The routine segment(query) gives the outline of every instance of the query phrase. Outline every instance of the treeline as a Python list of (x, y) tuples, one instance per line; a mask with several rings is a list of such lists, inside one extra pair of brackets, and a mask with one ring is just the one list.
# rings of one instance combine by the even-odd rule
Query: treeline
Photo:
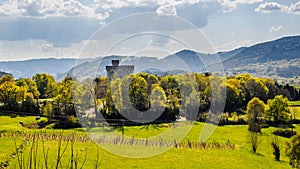
[[(254, 77), (248, 74), (245, 74), (223, 78), (213, 75), (196, 73), (181, 75), (170, 75), (162, 77), (144, 73), (127, 76), (124, 80), (118, 79), (111, 82), (109, 87), (105, 77), (95, 79), (96, 85), (95, 91), (98, 100), (101, 104), (100, 113), (107, 119), (126, 119), (127, 116), (138, 119), (139, 116), (144, 119), (156, 117), (156, 111), (161, 111), (160, 107), (164, 107), (163, 112), (155, 119), (159, 121), (174, 121), (180, 116), (185, 116), (187, 120), (192, 120), (205, 121), (212, 104), (212, 97), (220, 97), (216, 95), (212, 96), (212, 90), (226, 89), (226, 98), (224, 112), (230, 117), (234, 114), (239, 116), (247, 113), (246, 111), (248, 102), (255, 97), (261, 100), (266, 104), (268, 100), (273, 99), (277, 96), (280, 95), (291, 100), (300, 100), (299, 89), (289, 85), (281, 86), (272, 79), (268, 78), (260, 78)], [(213, 87), (212, 81), (217, 81), (218, 87)], [(152, 107), (155, 111), (147, 111)], [(127, 93), (123, 91), (129, 88)]]
[[(273, 99), (278, 95), (282, 95), (290, 100), (300, 100), (299, 89), (287, 84), (284, 86), (278, 85), (273, 79), (265, 78), (258, 78), (245, 74), (223, 78), (214, 75), (197, 73), (161, 76), (143, 73), (128, 76), (123, 79), (116, 79), (108, 84), (106, 77), (101, 77), (94, 79), (87, 79), (80, 82), (74, 78), (68, 77), (58, 82), (50, 74), (37, 74), (31, 78), (14, 79), (11, 75), (5, 75), (0, 78), (0, 95), (1, 109), (6, 110), (24, 112), (40, 115), (44, 115), (48, 117), (50, 122), (57, 120), (64, 125), (78, 126), (76, 116), (90, 117), (91, 115), (87, 113), (90, 108), (94, 108), (93, 113), (96, 119), (103, 116), (107, 121), (121, 120), (141, 120), (145, 122), (152, 121), (175, 121), (179, 116), (183, 116), (190, 120), (204, 121), (211, 106), (213, 97), (219, 97), (216, 95), (212, 96), (213, 90), (226, 89), (226, 98), (225, 102), (224, 113), (241, 115), (246, 114), (246, 110), (248, 102), (255, 97), (260, 99), (266, 104), (269, 99)], [(213, 86), (212, 81), (217, 81), (218, 86)], [(77, 114), (75, 110), (76, 106), (77, 105)]]
[(56, 82), (53, 76), (46, 74), (37, 74), (31, 78), (26, 78), (14, 79), (12, 75), (7, 74), (0, 78), (0, 95), (1, 109), (3, 110), (21, 112), (28, 113), (34, 115), (43, 115), (48, 117), (50, 123), (54, 121), (55, 118), (59, 120), (55, 120), (63, 123), (70, 123), (70, 125), (78, 126), (76, 116), (72, 94), (72, 88), (74, 81), (72, 78), (66, 78), (60, 82)]

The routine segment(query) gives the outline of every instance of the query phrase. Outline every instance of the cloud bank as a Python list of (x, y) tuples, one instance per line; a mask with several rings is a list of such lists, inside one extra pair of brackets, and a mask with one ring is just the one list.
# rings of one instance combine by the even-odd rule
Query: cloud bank
[(259, 5), (255, 10), (256, 12), (267, 13), (276, 12), (274, 11), (279, 11), (283, 13), (288, 13), (298, 15), (300, 15), (300, 1), (298, 2), (290, 5), (290, 6), (276, 2), (266, 2)]

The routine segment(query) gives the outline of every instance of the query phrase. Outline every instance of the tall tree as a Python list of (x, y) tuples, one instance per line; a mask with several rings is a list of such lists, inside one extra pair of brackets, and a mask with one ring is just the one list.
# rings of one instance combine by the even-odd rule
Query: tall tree
[(76, 113), (73, 106), (74, 106), (73, 95), (73, 79), (71, 78), (65, 78), (59, 83), (58, 88), (57, 96), (55, 97), (55, 101), (58, 107), (60, 113), (63, 115), (72, 116), (70, 115), (76, 116)]
[(253, 99), (248, 102), (247, 107), (247, 117), (249, 126), (248, 130), (251, 132), (261, 132), (261, 127), (260, 125), (262, 121), (262, 117), (264, 116), (265, 112), (265, 104), (258, 98), (254, 97)]
[(167, 104), (166, 108), (168, 115), (167, 119), (170, 120), (175, 121), (177, 118), (179, 114), (181, 97), (178, 83), (174, 76), (171, 76), (170, 75), (163, 77), (160, 81), (160, 85), (164, 90), (166, 94), (167, 100)]
[(0, 100), (4, 105), (5, 108), (9, 110), (13, 110), (17, 109), (18, 102), (21, 102), (22, 100), (20, 92), (21, 92), (19, 87), (15, 85), (14, 78), (10, 75), (5, 75), (1, 78), (0, 79)]
[(54, 98), (56, 96), (58, 88), (57, 84), (53, 76), (52, 76), (48, 74), (35, 74), (32, 79), (34, 80), (37, 86), (37, 88), (40, 94), (40, 98), (44, 99), (45, 98)]
[(259, 118), (262, 118), (264, 116), (265, 112), (265, 106), (264, 102), (259, 99), (260, 98), (254, 97), (253, 99), (248, 102), (247, 107), (247, 112), (248, 122), (251, 123), (259, 123)]
[(269, 99), (267, 103), (266, 113), (266, 117), (270, 120), (274, 121), (275, 124), (279, 124), (280, 122), (284, 122), (289, 119), (290, 115), (290, 109), (288, 103), (289, 100), (281, 95), (277, 95), (274, 99)]
[(132, 104), (137, 110), (142, 111), (147, 111), (145, 110), (149, 109), (150, 105), (148, 91), (148, 84), (146, 80), (142, 77), (138, 75), (135, 75), (132, 80), (130, 86), (129, 90), (130, 90), (129, 94), (130, 96), (130, 100)]
[(300, 135), (298, 134), (294, 136), (293, 136), (290, 141), (287, 142), (286, 156), (287, 155), (289, 157), (290, 161), (290, 165), (291, 165), (295, 168), (300, 168)]
[(16, 84), (17, 86), (26, 88), (26, 92), (29, 93), (31, 93), (33, 95), (34, 99), (38, 99), (40, 95), (40, 94), (37, 87), (36, 82), (29, 78), (20, 78), (22, 79), (18, 79), (16, 82)]

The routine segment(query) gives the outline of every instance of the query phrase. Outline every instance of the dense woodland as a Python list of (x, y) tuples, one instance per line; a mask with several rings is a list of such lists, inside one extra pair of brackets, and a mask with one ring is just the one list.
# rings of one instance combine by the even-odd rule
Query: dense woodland
[[(2, 110), (29, 113), (48, 117), (49, 123), (55, 122), (63, 126), (76, 127), (78, 126), (76, 117), (81, 116), (88, 117), (82, 110), (86, 110), (90, 107), (96, 107), (95, 112), (96, 119), (100, 116), (109, 121), (118, 122), (120, 119), (127, 120), (124, 114), (137, 113), (135, 117), (143, 116), (149, 118), (155, 117), (157, 122), (169, 122), (174, 121), (183, 115), (187, 120), (192, 120), (205, 121), (211, 106), (212, 98), (212, 81), (218, 81), (217, 89), (226, 89), (226, 99), (222, 122), (220, 123), (229, 124), (228, 118), (235, 117), (237, 122), (249, 122), (249, 119), (241, 118), (248, 113), (247, 107), (248, 103), (255, 98), (262, 102), (265, 106), (264, 111), (271, 107), (275, 97), (285, 103), (289, 100), (300, 100), (300, 95), (299, 88), (287, 84), (284, 86), (277, 84), (274, 80), (267, 78), (260, 78), (245, 74), (223, 78), (215, 75), (195, 73), (182, 75), (168, 75), (163, 77), (145, 73), (141, 73), (128, 76), (123, 79), (114, 79), (108, 87), (107, 77), (101, 77), (94, 79), (89, 79), (79, 82), (74, 78), (68, 77), (58, 82), (50, 74), (37, 74), (31, 78), (14, 79), (12, 75), (5, 75), (0, 78), (0, 100)], [(264, 113), (263, 117), (268, 120), (278, 123), (290, 119), (290, 116), (281, 116), (280, 114), (275, 117), (270, 113)], [(162, 114), (155, 114), (161, 110), (155, 109), (163, 107)], [(81, 105), (77, 112), (75, 110), (77, 104)], [(127, 93), (122, 90), (128, 88)], [(83, 108), (84, 104), (86, 104), (87, 108)], [(146, 111), (152, 108), (151, 111)]]

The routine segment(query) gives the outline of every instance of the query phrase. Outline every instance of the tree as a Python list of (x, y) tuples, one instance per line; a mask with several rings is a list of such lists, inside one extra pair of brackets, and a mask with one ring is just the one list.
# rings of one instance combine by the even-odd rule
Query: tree
[(20, 87), (24, 87), (26, 89), (26, 93), (31, 93), (33, 95), (34, 99), (39, 99), (37, 98), (41, 95), (40, 94), (38, 90), (37, 85), (32, 79), (28, 78), (20, 78), (22, 79), (18, 79), (16, 82), (16, 85)]
[(273, 154), (275, 158), (276, 161), (280, 161), (280, 148), (278, 138), (275, 136), (273, 139), (272, 143), (271, 144), (271, 145), (273, 149)]
[(37, 74), (32, 77), (33, 81), (35, 81), (38, 90), (40, 94), (40, 98), (52, 98), (56, 96), (57, 91), (58, 87), (56, 82), (53, 76), (52, 76), (48, 74)]
[(180, 115), (185, 117), (186, 119), (190, 121), (194, 121), (197, 119), (200, 105), (199, 98), (199, 94), (197, 91), (198, 87), (196, 82), (195, 75), (193, 74), (178, 74), (180, 75), (176, 75), (176, 79), (178, 82), (179, 87), (180, 85), (180, 92), (182, 99), (180, 100), (181, 106), (181, 110)]
[(227, 87), (226, 97), (225, 112), (229, 112), (229, 116), (231, 112), (236, 112), (239, 108), (243, 107), (243, 103), (245, 100), (245, 95), (241, 87), (239, 80), (231, 78), (231, 79), (226, 80), (226, 89)]
[(47, 116), (48, 120), (48, 122), (51, 122), (55, 114), (54, 113), (52, 103), (50, 101), (46, 101), (45, 105), (42, 107), (42, 111), (43, 115)]
[(4, 105), (4, 107), (8, 110), (16, 110), (17, 108), (18, 102), (21, 102), (22, 100), (20, 92), (21, 92), (19, 87), (17, 86), (16, 85), (12, 76), (10, 75), (6, 75), (1, 78), (0, 79), (0, 100)]
[(286, 122), (286, 120), (288, 120), (290, 116), (290, 109), (288, 103), (289, 100), (281, 95), (279, 95), (274, 98), (275, 99), (269, 99), (267, 103), (266, 113), (266, 117), (270, 120), (274, 122), (275, 124), (279, 124), (281, 122)]
[(261, 100), (266, 101), (268, 96), (269, 90), (265, 84), (262, 78), (256, 78), (248, 74), (243, 74), (236, 76), (235, 79), (239, 80), (240, 86), (241, 84), (241, 89), (243, 92), (245, 96), (244, 104), (242, 105), (246, 106), (243, 108), (246, 108), (247, 104), (252, 98), (256, 97), (260, 99)]
[(108, 81), (107, 83), (107, 77), (98, 77), (100, 78), (96, 78), (95, 81), (96, 85), (95, 86), (95, 94), (97, 99), (103, 99), (105, 96), (107, 89), (108, 86), (107, 85)]
[(286, 156), (287, 155), (289, 157), (290, 161), (290, 165), (291, 165), (295, 168), (300, 168), (300, 134), (296, 134), (298, 135), (293, 136), (289, 142), (287, 142)]
[(248, 102), (247, 107), (247, 115), (249, 126), (249, 131), (254, 132), (261, 132), (260, 126), (261, 118), (264, 116), (265, 112), (265, 104), (258, 98), (254, 97), (253, 99)]
[(175, 121), (177, 118), (179, 114), (181, 97), (180, 96), (180, 92), (178, 83), (175, 78), (176, 77), (172, 76), (169, 75), (164, 77), (160, 80), (160, 85), (164, 90), (166, 94), (167, 99), (166, 110), (166, 111), (168, 114), (167, 120), (170, 120)]
[(72, 116), (70, 115), (76, 116), (76, 113), (74, 109), (73, 92), (73, 79), (71, 78), (64, 78), (60, 84), (59, 82), (58, 89), (58, 93), (56, 97), (55, 96), (55, 101), (57, 104), (59, 111), (62, 114), (60, 115)]
[(258, 135), (259, 137), (259, 133), (255, 132), (249, 132), (249, 137), (248, 135), (249, 142), (251, 146), (252, 151), (253, 151), (255, 154), (260, 143), (259, 139)]
[(259, 118), (262, 118), (264, 116), (265, 112), (265, 106), (264, 102), (259, 99), (260, 98), (254, 97), (253, 99), (248, 102), (247, 107), (247, 112), (248, 122), (251, 123), (259, 123)]
[(148, 119), (152, 119), (154, 120), (158, 118), (165, 110), (166, 104), (167, 99), (165, 93), (161, 87), (157, 84), (154, 84), (156, 85), (153, 85), (153, 89), (150, 96), (151, 109), (150, 109), (151, 111)]
[(144, 78), (138, 75), (135, 75), (132, 80), (129, 87), (129, 91), (130, 101), (135, 108), (136, 109), (140, 111), (146, 111), (148, 108), (149, 110), (150, 105), (148, 93), (148, 84)]

